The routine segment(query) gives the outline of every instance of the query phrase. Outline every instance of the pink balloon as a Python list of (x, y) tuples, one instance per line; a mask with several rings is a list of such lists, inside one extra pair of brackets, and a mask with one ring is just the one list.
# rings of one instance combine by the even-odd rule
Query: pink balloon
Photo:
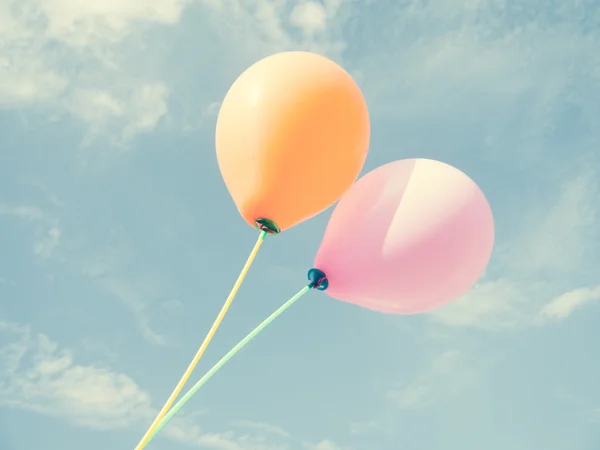
[(343, 196), (332, 214), (313, 265), (327, 276), (329, 286), (325, 292), (333, 298), (374, 310), (388, 313), (411, 314), (427, 311), (441, 306), (460, 296), (471, 288), (484, 271), (490, 259), (494, 242), (494, 222), (491, 209), (484, 195), (475, 182), (459, 170), (445, 163), (427, 159), (406, 159), (386, 164), (366, 174)]

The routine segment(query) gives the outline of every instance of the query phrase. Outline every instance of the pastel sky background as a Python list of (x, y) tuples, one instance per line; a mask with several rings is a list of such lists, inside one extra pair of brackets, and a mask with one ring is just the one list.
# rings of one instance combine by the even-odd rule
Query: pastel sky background
[[(158, 450), (596, 450), (600, 449), (600, 283), (599, 278), (600, 8), (597, 0), (373, 0), (357, 1), (221, 0), (0, 0), (0, 450), (79, 450), (132, 449), (190, 361), (218, 311), (257, 235), (238, 215), (219, 175), (214, 149), (214, 129), (219, 103), (235, 78), (255, 60), (280, 50), (301, 49), (321, 52), (348, 68), (362, 88), (372, 113), (372, 144), (365, 171), (400, 158), (427, 157), (445, 161), (467, 172), (487, 194), (497, 221), (497, 244), (489, 269), (474, 289), (456, 303), (427, 315), (405, 317), (377, 314), (312, 293), (287, 312), (228, 364), (148, 448)], [(268, 314), (303, 285), (330, 211), (269, 241), (194, 376), (193, 381)]]

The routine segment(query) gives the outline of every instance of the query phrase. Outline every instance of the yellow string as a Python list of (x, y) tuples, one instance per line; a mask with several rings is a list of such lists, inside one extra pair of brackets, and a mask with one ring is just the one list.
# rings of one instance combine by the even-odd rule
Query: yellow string
[(239, 289), (263, 242), (266, 235), (266, 231), (262, 231), (238, 278), (218, 315), (198, 351), (177, 385), (157, 416), (135, 449), (136, 450), (142, 450), (147, 444), (156, 428), (160, 423), (179, 394), (199, 361), (221, 323)]

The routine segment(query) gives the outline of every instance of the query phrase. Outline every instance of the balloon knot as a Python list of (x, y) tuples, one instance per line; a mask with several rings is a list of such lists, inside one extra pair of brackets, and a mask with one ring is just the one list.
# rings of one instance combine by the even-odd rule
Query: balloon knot
[(263, 231), (270, 235), (279, 234), (281, 230), (273, 221), (265, 218), (258, 218), (255, 222), (255, 226), (258, 230)]
[(310, 285), (311, 289), (316, 289), (322, 291), (327, 290), (329, 282), (324, 272), (320, 270), (315, 268), (311, 268), (308, 272), (307, 276), (309, 281), (310, 281)]

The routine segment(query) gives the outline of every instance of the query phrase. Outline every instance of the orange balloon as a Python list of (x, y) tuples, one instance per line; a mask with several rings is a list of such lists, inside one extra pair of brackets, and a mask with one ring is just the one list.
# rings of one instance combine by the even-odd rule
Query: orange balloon
[(221, 105), (216, 128), (216, 149), (219, 167), (226, 185), (242, 217), (252, 226), (260, 218), (272, 220), (280, 230), (287, 229), (323, 211), (336, 202), (358, 177), (367, 156), (370, 136), (370, 124), (367, 106), (359, 87), (345, 70), (327, 58), (308, 52), (284, 52), (264, 58), (250, 67), (234, 82)]

